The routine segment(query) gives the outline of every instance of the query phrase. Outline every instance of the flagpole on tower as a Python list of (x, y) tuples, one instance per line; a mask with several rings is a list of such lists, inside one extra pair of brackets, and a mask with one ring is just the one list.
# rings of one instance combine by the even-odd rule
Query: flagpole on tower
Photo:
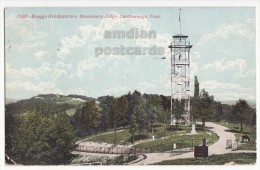
[(180, 29), (180, 35), (181, 33), (181, 7), (179, 10), (179, 17)]

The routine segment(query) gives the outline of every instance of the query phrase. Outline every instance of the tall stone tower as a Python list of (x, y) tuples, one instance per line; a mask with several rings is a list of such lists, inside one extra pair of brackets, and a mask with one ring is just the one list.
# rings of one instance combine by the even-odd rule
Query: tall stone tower
[(185, 104), (183, 118), (184, 119), (186, 124), (190, 124), (190, 50), (192, 46), (189, 41), (187, 41), (188, 35), (178, 34), (173, 36), (173, 40), (171, 44), (169, 47), (171, 50), (171, 125), (175, 125), (176, 123), (176, 113), (173, 113), (173, 102), (177, 100), (184, 100)]

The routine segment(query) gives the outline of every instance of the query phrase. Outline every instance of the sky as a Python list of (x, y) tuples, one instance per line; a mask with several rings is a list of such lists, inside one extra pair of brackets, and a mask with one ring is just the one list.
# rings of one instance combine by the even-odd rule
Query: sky
[[(122, 8), (6, 8), (5, 15), (5, 63), (6, 85), (6, 98), (23, 99), (42, 94), (76, 94), (94, 97), (109, 95), (119, 96), (137, 90), (142, 93), (161, 94), (170, 96), (170, 55), (168, 47), (172, 40), (172, 36), (180, 33), (179, 16), (179, 8)], [(192, 8), (186, 7), (181, 9), (181, 33), (187, 35), (191, 45), (191, 70), (190, 74), (191, 82), (191, 96), (193, 96), (194, 76), (197, 75), (200, 85), (200, 89), (204, 89), (217, 100), (222, 101), (243, 99), (250, 100), (256, 100), (256, 52), (255, 8), (243, 7), (226, 7), (218, 8), (214, 7)], [(165, 50), (163, 55), (151, 55), (147, 54), (135, 55), (112, 55), (102, 54), (97, 56), (97, 49), (110, 49), (122, 46), (127, 47), (161, 47)], [(104, 32), (109, 31), (128, 31), (131, 29), (156, 32), (156, 38), (104, 38)], [(142, 16), (147, 16), (147, 18), (103, 18), (110, 15), (117, 16), (123, 15)], [(47, 18), (50, 16), (65, 15), (77, 16), (77, 18)], [(102, 18), (79, 18), (82, 15), (89, 15), (102, 16)], [(165, 60), (157, 59), (166, 56)], [(32, 18), (33, 14), (38, 18)]]

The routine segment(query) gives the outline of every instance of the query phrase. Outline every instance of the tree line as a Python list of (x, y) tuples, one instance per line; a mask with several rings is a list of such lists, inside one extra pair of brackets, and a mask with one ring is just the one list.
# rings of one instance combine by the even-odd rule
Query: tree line
[[(116, 140), (116, 133), (119, 127), (128, 128), (134, 139), (135, 134), (141, 135), (142, 132), (147, 131), (153, 132), (153, 125), (157, 123), (166, 125), (170, 124), (171, 106), (170, 96), (159, 95), (155, 94), (142, 94), (136, 90), (132, 93), (130, 92), (117, 98), (112, 96), (104, 96), (100, 97), (95, 101), (87, 102), (80, 108), (75, 113), (72, 118), (72, 124), (74, 125), (75, 133), (80, 137), (93, 134), (99, 131), (106, 131), (112, 128), (115, 132), (115, 142)], [(248, 105), (247, 101), (241, 99), (234, 105), (221, 104), (221, 102), (214, 100), (214, 96), (210, 95), (205, 89), (200, 90), (197, 76), (195, 76), (194, 83), (194, 95), (190, 98), (191, 106), (190, 115), (191, 122), (202, 121), (202, 127), (205, 128), (205, 121), (219, 121), (223, 120), (236, 123), (240, 123), (242, 132), (242, 127), (243, 123), (250, 124), (255, 124), (256, 116), (256, 111)], [(173, 100), (173, 108), (172, 112), (177, 120), (176, 129), (178, 130), (179, 123), (184, 121), (183, 116), (185, 112), (184, 107), (185, 103), (184, 100)]]
[(132, 92), (134, 93), (129, 92), (128, 94), (120, 96), (121, 97), (105, 96), (99, 97), (96, 101), (86, 102), (81, 108), (77, 109), (76, 113), (72, 117), (72, 123), (74, 126), (76, 134), (81, 137), (93, 134), (99, 131), (106, 131), (112, 128), (115, 132), (115, 142), (116, 140), (116, 133), (119, 127), (129, 128), (129, 132), (134, 135), (136, 133), (140, 136), (142, 132), (147, 131), (153, 131), (153, 125), (156, 123), (168, 123), (170, 115), (170, 98), (162, 95), (152, 94), (142, 94), (137, 91)]
[(249, 106), (248, 102), (247, 101), (243, 99), (239, 99), (236, 103), (235, 105), (220, 104), (222, 103), (214, 100), (214, 96), (210, 95), (209, 94), (204, 88), (200, 92), (199, 83), (197, 76), (195, 76), (194, 83), (194, 95), (191, 99), (191, 119), (194, 120), (201, 119), (203, 124), (203, 127), (205, 127), (205, 122), (206, 120), (211, 121), (217, 121), (217, 122), (222, 120), (234, 123), (240, 123), (240, 130), (242, 133), (243, 129), (243, 124), (252, 125), (256, 125), (256, 109)]

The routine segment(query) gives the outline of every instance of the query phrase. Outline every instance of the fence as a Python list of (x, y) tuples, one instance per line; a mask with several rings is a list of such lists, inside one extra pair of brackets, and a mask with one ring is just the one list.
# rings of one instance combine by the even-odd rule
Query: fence
[(159, 144), (154, 146), (146, 147), (141, 147), (135, 146), (137, 147), (119, 146), (109, 146), (111, 147), (105, 146), (96, 146), (80, 145), (80, 144), (76, 146), (76, 151), (86, 152), (93, 153), (113, 154), (137, 154), (152, 153), (173, 152), (186, 152), (193, 151), (194, 146), (201, 145), (202, 143), (202, 139), (192, 139), (188, 140), (182, 140), (177, 142), (173, 142), (165, 144)]
[(120, 147), (117, 146), (115, 147), (91, 146), (78, 145), (76, 148), (76, 151), (87, 152), (92, 153), (96, 153), (113, 154), (132, 154), (147, 153), (151, 153), (154, 152), (150, 149), (140, 148), (128, 147), (124, 147), (120, 146)]

